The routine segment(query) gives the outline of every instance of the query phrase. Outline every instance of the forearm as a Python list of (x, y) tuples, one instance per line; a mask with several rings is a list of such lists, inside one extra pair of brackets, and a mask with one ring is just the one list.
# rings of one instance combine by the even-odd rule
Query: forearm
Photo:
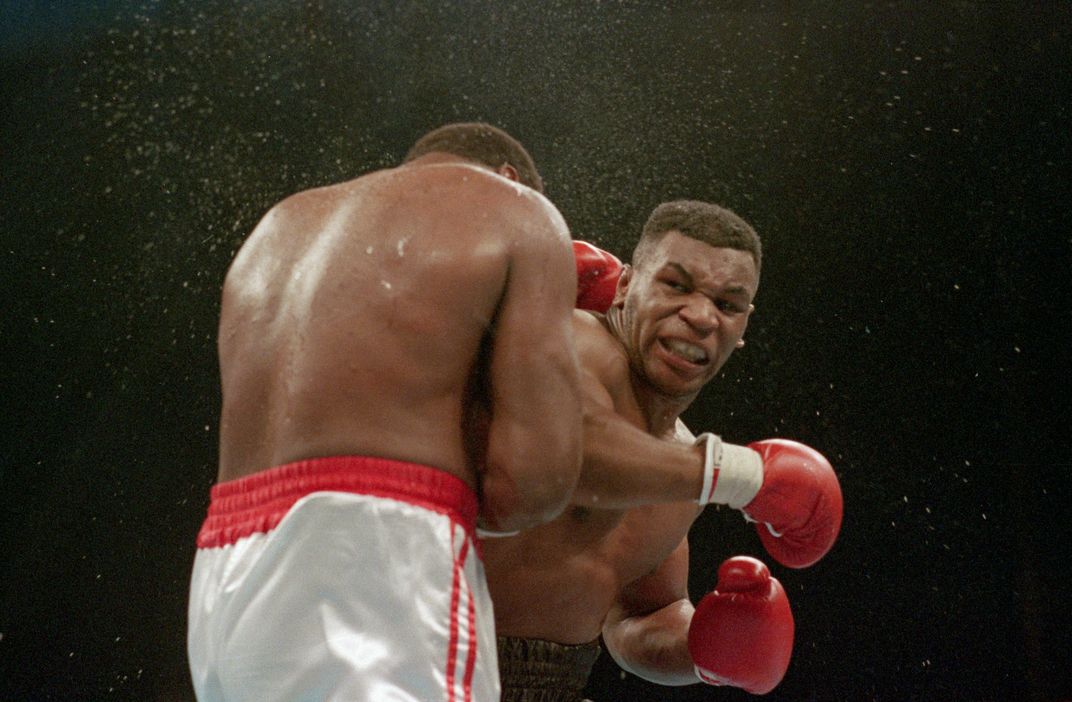
[(584, 459), (580, 479), (573, 497), (573, 503), (608, 509), (625, 509), (647, 504), (696, 500), (701, 493), (704, 457), (702, 449), (687, 443), (655, 437), (637, 428), (614, 412), (600, 408), (586, 408), (584, 420)]
[(608, 651), (621, 668), (653, 683), (670, 686), (688, 685), (700, 682), (694, 671), (694, 665), (687, 647), (687, 635), (694, 609), (689, 599), (682, 599), (646, 615), (616, 619), (612, 613), (604, 627), (603, 636)]

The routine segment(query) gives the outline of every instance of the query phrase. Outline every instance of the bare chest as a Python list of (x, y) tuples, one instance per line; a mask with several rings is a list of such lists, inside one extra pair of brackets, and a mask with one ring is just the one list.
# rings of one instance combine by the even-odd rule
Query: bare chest
[(601, 570), (614, 576), (618, 589), (650, 573), (664, 561), (682, 542), (697, 514), (697, 506), (690, 503), (670, 503), (635, 508), (624, 512), (614, 513), (578, 507), (572, 509), (568, 517), (573, 526), (574, 538), (585, 539), (600, 545), (588, 552), (598, 562)]

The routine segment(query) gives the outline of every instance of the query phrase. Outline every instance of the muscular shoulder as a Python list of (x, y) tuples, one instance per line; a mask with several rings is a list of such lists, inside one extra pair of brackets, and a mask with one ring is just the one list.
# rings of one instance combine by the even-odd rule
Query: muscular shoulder
[(587, 370), (609, 378), (606, 374), (626, 376), (628, 372), (628, 360), (624, 348), (607, 328), (603, 320), (603, 315), (583, 310), (574, 310), (573, 315), (573, 323), (577, 353), (583, 367)]
[(390, 171), (392, 179), (403, 179), (405, 189), (421, 193), (418, 200), (434, 210), (439, 221), (449, 218), (472, 229), (479, 229), (485, 242), (495, 239), (509, 240), (520, 250), (539, 249), (546, 246), (560, 247), (569, 241), (568, 226), (556, 207), (539, 192), (476, 165), (460, 162), (450, 162), (402, 167)]
[(575, 345), (582, 373), (589, 382), (598, 383), (613, 402), (614, 406), (620, 408), (630, 394), (630, 366), (628, 357), (623, 346), (607, 328), (602, 315), (582, 310), (574, 310), (573, 315)]
[(568, 226), (558, 209), (541, 193), (526, 186), (478, 167), (476, 171), (482, 176), (482, 188), (494, 207), (507, 217), (516, 218), (527, 225), (520, 228), (524, 236), (530, 237), (534, 234), (545, 233), (558, 245), (569, 242), (570, 238)]
[(554, 211), (557, 215), (557, 210), (542, 194), (526, 186), (499, 175), (488, 169), (477, 165), (464, 162), (446, 162), (396, 168), (389, 173), (432, 187), (443, 187), (461, 190), (498, 200), (500, 205), (508, 208)]
[(357, 189), (361, 187), (367, 182), (375, 179), (383, 171), (377, 171), (349, 181), (324, 185), (307, 189), (291, 194), (272, 206), (265, 217), (266, 221), (270, 217), (282, 218), (299, 217), (305, 216), (322, 210), (326, 204), (340, 202)]
[(269, 261), (280, 258), (284, 253), (297, 245), (297, 240), (316, 231), (315, 227), (309, 224), (309, 220), (317, 214), (323, 212), (326, 201), (338, 198), (341, 185), (331, 185), (306, 190), (289, 195), (269, 208), (244, 242), (232, 264), (228, 278), (241, 277), (234, 274), (248, 267), (264, 265), (264, 256), (258, 253), (263, 249), (270, 249)]

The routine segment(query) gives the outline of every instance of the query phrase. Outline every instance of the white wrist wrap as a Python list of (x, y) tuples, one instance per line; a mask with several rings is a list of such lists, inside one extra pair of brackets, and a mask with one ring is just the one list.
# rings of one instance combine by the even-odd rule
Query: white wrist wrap
[(763, 468), (761, 456), (755, 451), (746, 447), (723, 443), (719, 437), (711, 433), (704, 433), (697, 437), (695, 444), (706, 443), (702, 492), (698, 501), (701, 504), (717, 503), (740, 509), (749, 504), (761, 488), (763, 481)]

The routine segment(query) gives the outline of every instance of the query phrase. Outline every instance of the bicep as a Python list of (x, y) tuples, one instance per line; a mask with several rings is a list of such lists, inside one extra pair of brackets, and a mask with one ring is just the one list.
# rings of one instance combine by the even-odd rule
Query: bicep
[(623, 589), (604, 622), (603, 639), (608, 652), (622, 668), (653, 682), (669, 685), (688, 684), (695, 681), (687, 648), (687, 634), (694, 609), (687, 595), (687, 568), (688, 552), (687, 541), (683, 540), (671, 555), (649, 574), (631, 583)]
[(552, 396), (565, 383), (576, 398), (578, 372), (573, 340), (571, 317), (576, 290), (576, 273), (565, 225), (559, 218), (547, 216), (526, 224), (512, 242), (507, 280), (496, 318), (491, 358), (492, 385), (497, 414), (515, 409), (528, 416), (534, 408), (530, 405), (549, 391)]
[(581, 454), (581, 411), (578, 364), (570, 321), (576, 287), (575, 268), (564, 221), (530, 209), (525, 217), (517, 217), (515, 231), (508, 233), (508, 270), (491, 335), (488, 394), (491, 407), (481, 488), (485, 516), (493, 528), (505, 530), (524, 528), (553, 518), (565, 507), (578, 479)]

